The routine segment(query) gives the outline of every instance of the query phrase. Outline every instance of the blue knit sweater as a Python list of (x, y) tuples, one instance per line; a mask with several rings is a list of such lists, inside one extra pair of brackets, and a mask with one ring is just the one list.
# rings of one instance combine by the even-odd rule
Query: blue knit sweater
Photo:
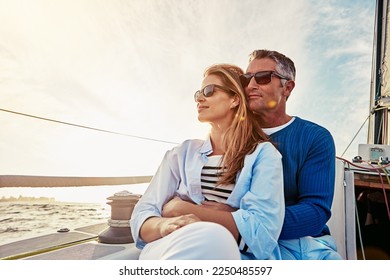
[(326, 223), (329, 219), (331, 215), (331, 206), (333, 198), (335, 177), (335, 147), (333, 139), (328, 130), (314, 123), (295, 117), (295, 120), (288, 126), (270, 136), (283, 156), (284, 190), (286, 209), (284, 223), (280, 239), (294, 239), (306, 236), (319, 236), (330, 234)]

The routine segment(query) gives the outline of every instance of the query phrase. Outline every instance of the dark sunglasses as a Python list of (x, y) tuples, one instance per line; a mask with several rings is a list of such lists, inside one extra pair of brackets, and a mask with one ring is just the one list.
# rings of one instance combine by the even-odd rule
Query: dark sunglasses
[(253, 73), (247, 73), (240, 76), (240, 80), (243, 87), (247, 87), (250, 82), (250, 80), (254, 77), (257, 84), (263, 85), (271, 82), (272, 76), (276, 76), (280, 78), (281, 79), (290, 80), (290, 78), (284, 76), (274, 71), (259, 71), (261, 72)]
[(237, 93), (227, 87), (222, 86), (214, 84), (211, 84), (204, 87), (204, 88), (195, 92), (194, 97), (194, 98), (197, 103), (198, 98), (202, 93), (205, 98), (210, 97), (214, 94), (215, 90), (216, 89), (220, 89), (224, 91), (232, 94), (236, 94)]

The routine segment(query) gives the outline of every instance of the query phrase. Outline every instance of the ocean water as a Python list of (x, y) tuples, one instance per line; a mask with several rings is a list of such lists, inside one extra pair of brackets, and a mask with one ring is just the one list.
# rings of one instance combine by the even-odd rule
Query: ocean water
[[(0, 245), (23, 239), (56, 232), (60, 229), (67, 228), (71, 230), (80, 227), (107, 222), (111, 215), (111, 206), (107, 204), (108, 198), (114, 195), (118, 192), (127, 191), (137, 194), (142, 194), (148, 184), (140, 184), (138, 185), (102, 186), (86, 187), (72, 187), (60, 188), (56, 187), (48, 188), (0, 188)], [(11, 198), (11, 201), (6, 201)]]
[(0, 245), (12, 242), (23, 238), (27, 238), (43, 234), (48, 234), (53, 233), (62, 228), (74, 229), (80, 227), (105, 222), (109, 219), (111, 211), (110, 207), (101, 204), (87, 203), (55, 202), (49, 202), (29, 201), (15, 202), (0, 202)]

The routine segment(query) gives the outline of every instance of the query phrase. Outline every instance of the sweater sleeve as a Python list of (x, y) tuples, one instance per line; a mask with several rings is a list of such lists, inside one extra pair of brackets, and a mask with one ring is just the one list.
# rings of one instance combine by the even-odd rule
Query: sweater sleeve
[(285, 219), (280, 239), (294, 239), (306, 236), (317, 236), (329, 233), (326, 224), (330, 217), (334, 190), (335, 170), (335, 148), (333, 139), (331, 135), (327, 130), (317, 126), (313, 126), (299, 137), (293, 139), (299, 139), (299, 141), (286, 144), (283, 157), (288, 157), (289, 163), (283, 166), (285, 174), (284, 178), (291, 181), (285, 183), (285, 192), (290, 193), (295, 192), (295, 195), (290, 197), (286, 203)]

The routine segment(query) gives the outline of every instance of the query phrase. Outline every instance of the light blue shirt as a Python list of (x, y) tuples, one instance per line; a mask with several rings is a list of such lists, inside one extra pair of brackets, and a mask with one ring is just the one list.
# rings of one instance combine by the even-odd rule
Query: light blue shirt
[[(242, 258), (269, 259), (280, 259), (278, 240), (283, 224), (285, 210), (283, 188), (283, 176), (281, 155), (271, 143), (266, 142), (258, 144), (254, 152), (245, 157), (244, 166), (237, 176), (235, 186), (226, 203), (239, 210), (231, 213), (244, 242), (248, 245), (252, 254), (244, 254)], [(212, 153), (212, 146), (209, 138), (205, 140), (188, 140), (166, 153), (163, 160), (145, 193), (135, 207), (130, 222), (133, 237), (137, 247), (141, 249), (147, 244), (140, 238), (139, 233), (141, 226), (147, 218), (154, 216), (160, 217), (163, 206), (173, 197), (178, 195), (183, 199), (199, 204), (205, 199), (202, 194), (200, 178), (203, 166), (207, 163), (208, 155)]]

